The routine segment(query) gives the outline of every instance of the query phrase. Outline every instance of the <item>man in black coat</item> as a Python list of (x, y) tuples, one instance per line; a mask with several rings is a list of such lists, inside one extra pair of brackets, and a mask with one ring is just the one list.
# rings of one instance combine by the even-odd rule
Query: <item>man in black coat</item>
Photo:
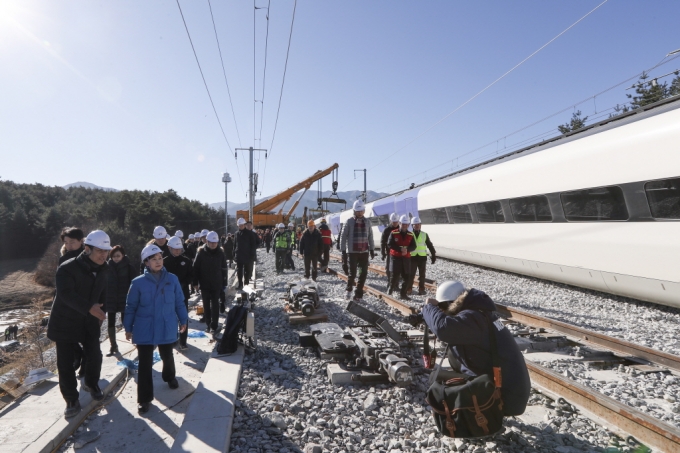
[(234, 240), (234, 257), (237, 267), (238, 285), (238, 289), (242, 289), (244, 285), (248, 285), (252, 274), (253, 254), (256, 253), (257, 244), (254, 233), (245, 227), (246, 223), (245, 219), (241, 218), (237, 222), (239, 230), (236, 232)]
[(462, 283), (450, 281), (439, 285), (436, 299), (428, 299), (422, 310), (424, 320), (439, 340), (447, 344), (449, 348), (447, 355), (452, 366), (455, 371), (475, 377), (484, 374), (493, 374), (491, 351), (490, 330), (495, 336), (501, 371), (501, 391), (504, 415), (509, 416), (521, 415), (525, 410), (530, 394), (530, 379), (524, 358), (512, 335), (496, 315), (496, 306), (490, 297), (482, 291), (475, 289), (466, 290)]
[(63, 244), (61, 251), (61, 256), (58, 263), (60, 265), (64, 262), (72, 258), (79, 256), (84, 250), (83, 242), (85, 237), (83, 232), (81, 229), (74, 227), (68, 227), (63, 229), (60, 238)]
[[(178, 237), (173, 237), (168, 242), (170, 254), (164, 258), (164, 266), (168, 272), (174, 274), (178, 279), (184, 295), (184, 302), (188, 313), (188, 300), (190, 296), (190, 291), (189, 287), (193, 281), (193, 263), (183, 252), (183, 245), (181, 241)], [(179, 350), (187, 349), (187, 345), (188, 329), (179, 330)]]
[(206, 325), (206, 332), (216, 331), (218, 327), (219, 315), (220, 292), (226, 287), (228, 274), (225, 253), (219, 245), (219, 238), (216, 232), (212, 231), (206, 235), (207, 240), (207, 244), (199, 248), (193, 266), (193, 282), (195, 287), (200, 287), (204, 311), (204, 318)]
[(111, 248), (109, 237), (104, 231), (98, 230), (90, 233), (85, 240), (85, 251), (76, 258), (67, 261), (58, 267), (56, 278), (56, 293), (49, 320), (47, 331), (47, 337), (56, 343), (58, 373), (60, 390), (67, 404), (64, 414), (66, 418), (74, 416), (80, 411), (79, 395), (74, 365), (74, 343), (81, 343), (87, 360), (85, 371), (85, 379), (81, 389), (89, 392), (96, 401), (105, 397), (98, 384), (101, 370), (102, 356), (99, 339), (101, 322), (105, 320), (106, 315), (102, 309), (106, 299), (107, 275), (106, 259)]
[(312, 280), (316, 281), (317, 277), (317, 265), (319, 257), (323, 249), (323, 242), (321, 234), (316, 228), (314, 221), (310, 220), (308, 223), (308, 227), (302, 235), (299, 244), (299, 250), (304, 259), (305, 273), (305, 278), (310, 278), (310, 264), (312, 268), (311, 273)]

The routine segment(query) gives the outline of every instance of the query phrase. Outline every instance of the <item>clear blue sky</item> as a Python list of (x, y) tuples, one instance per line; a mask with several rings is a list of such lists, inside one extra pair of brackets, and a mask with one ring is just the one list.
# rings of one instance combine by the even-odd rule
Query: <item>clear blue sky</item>
[[(502, 139), (506, 135), (607, 88), (661, 61), (667, 53), (680, 48), (680, 1), (611, 0), (469, 104), (380, 165), (376, 165), (408, 143), (603, 1), (332, 1), (298, 0), (278, 128), (265, 172), (264, 155), (259, 163), (261, 194), (270, 195), (338, 161), (341, 189), (362, 189), (362, 178), (353, 179), (353, 169), (367, 168), (370, 190), (393, 191), (452, 168), (451, 159), (501, 137), (501, 141), (460, 160), (477, 158), (546, 132), (569, 120), (572, 109), (519, 134)], [(0, 0), (0, 178), (18, 182), (60, 185), (83, 180), (105, 187), (162, 191), (172, 187), (183, 196), (209, 203), (224, 200), (223, 171), (231, 172), (230, 201), (246, 202), (246, 153), (239, 154), (240, 174), (215, 118), (175, 1), (64, 1)], [(261, 143), (252, 139), (260, 137), (260, 103), (253, 118), (254, 99), (261, 100), (267, 9), (256, 10), (256, 95), (253, 91), (253, 1), (211, 0), (238, 128), (237, 135), (219, 57), (207, 0), (181, 0), (182, 8), (211, 93), (231, 147), (271, 147), (294, 1), (273, 0), (269, 12), (269, 40)], [(589, 116), (624, 101), (627, 84), (578, 107)], [(651, 73), (656, 76), (680, 68), (679, 58)], [(267, 7), (267, 0), (257, 0), (257, 6)]]

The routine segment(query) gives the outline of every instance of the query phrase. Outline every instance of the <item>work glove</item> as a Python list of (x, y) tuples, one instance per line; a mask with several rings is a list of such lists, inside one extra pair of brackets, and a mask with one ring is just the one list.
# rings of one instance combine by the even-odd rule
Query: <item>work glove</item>
[(369, 253), (370, 251), (370, 255), (371, 259), (374, 259), (375, 255), (375, 254), (374, 250), (370, 250)]
[(433, 265), (436, 261), (436, 257), (437, 256), (433, 255), (431, 257), (431, 262)]

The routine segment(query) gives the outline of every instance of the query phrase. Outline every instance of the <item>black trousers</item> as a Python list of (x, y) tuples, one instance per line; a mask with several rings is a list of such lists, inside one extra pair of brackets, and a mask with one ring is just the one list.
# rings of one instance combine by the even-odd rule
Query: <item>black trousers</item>
[(238, 285), (243, 287), (243, 284), (247, 285), (249, 284), (251, 275), (252, 275), (253, 264), (252, 260), (247, 262), (237, 262), (237, 269)]
[(358, 274), (358, 280), (354, 296), (358, 298), (363, 298), (363, 289), (367, 276), (369, 260), (369, 253), (348, 253), (349, 277), (348, 283), (346, 289), (348, 291), (352, 291)]
[(288, 250), (285, 259), (285, 267), (289, 267), (290, 269), (295, 270), (295, 265), (292, 256), (292, 250)]
[(407, 290), (411, 282), (410, 262), (411, 258), (407, 257), (396, 257), (392, 256), (392, 281), (391, 286), (393, 290), (399, 289), (399, 282), (400, 276), (403, 280), (400, 291), (401, 296), (404, 297), (407, 295)]
[(323, 269), (324, 268), (328, 267), (331, 244), (323, 244), (323, 250), (321, 254), (320, 261), (320, 265)]
[(318, 255), (313, 255), (308, 253), (304, 255), (305, 277), (307, 280), (310, 276), (310, 265), (311, 267), (311, 275), (313, 280), (316, 280), (317, 276), (317, 271)]
[[(73, 402), (79, 399), (79, 393), (77, 386), (76, 370), (74, 368), (76, 345), (79, 343), (56, 341), (57, 361), (57, 366), (59, 377), (59, 385), (63, 398), (68, 402)], [(91, 335), (81, 343), (83, 347), (84, 354), (86, 358), (85, 371), (85, 383), (90, 387), (97, 386), (100, 378), (102, 359), (102, 355), (98, 336)]]
[(270, 251), (271, 246), (271, 242), (265, 242), (266, 252), (269, 253)]
[[(116, 321), (116, 312), (108, 312), (107, 315), (108, 328), (108, 332), (110, 344), (112, 348), (117, 347), (116, 334), (116, 327), (115, 329)], [(124, 316), (124, 312), (120, 312), (121, 316), (121, 322), (123, 322)]]
[(411, 271), (410, 286), (412, 287), (415, 280), (416, 271), (419, 275), (419, 291), (421, 292), (425, 291), (426, 266), (427, 262), (427, 256), (411, 256)]
[(388, 287), (388, 291), (391, 286), (392, 273), (391, 268), (391, 257), (392, 259), (388, 249), (388, 253), (386, 257), (386, 274)]
[(204, 312), (204, 320), (207, 326), (213, 329), (217, 329), (219, 318), (219, 294), (222, 289), (206, 290), (201, 289), (201, 294), (203, 302)]
[[(146, 403), (150, 402), (154, 399), (152, 370), (154, 345), (137, 345), (139, 362), (138, 371), (138, 403)], [(173, 352), (173, 343), (158, 345), (159, 354), (163, 363), (162, 378), (165, 383), (175, 378), (176, 373)]]
[(286, 262), (287, 250), (285, 249), (278, 249), (275, 251), (276, 271), (279, 272), (283, 272)]

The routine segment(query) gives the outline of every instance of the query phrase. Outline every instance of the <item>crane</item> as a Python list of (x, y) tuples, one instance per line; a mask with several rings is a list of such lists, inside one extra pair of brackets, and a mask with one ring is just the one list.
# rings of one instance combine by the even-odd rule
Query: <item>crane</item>
[[(279, 223), (287, 223), (298, 205), (302, 197), (313, 183), (330, 174), (339, 168), (339, 164), (335, 163), (324, 170), (319, 170), (308, 178), (257, 204), (253, 208), (253, 225), (256, 227), (269, 226), (273, 226)], [(304, 189), (287, 213), (282, 213), (286, 203), (294, 194), (303, 189)], [(239, 210), (237, 213), (237, 218), (243, 218), (249, 220), (249, 210)], [(278, 212), (273, 212), (273, 209), (284, 202)], [(336, 183), (333, 187), (337, 187)]]

